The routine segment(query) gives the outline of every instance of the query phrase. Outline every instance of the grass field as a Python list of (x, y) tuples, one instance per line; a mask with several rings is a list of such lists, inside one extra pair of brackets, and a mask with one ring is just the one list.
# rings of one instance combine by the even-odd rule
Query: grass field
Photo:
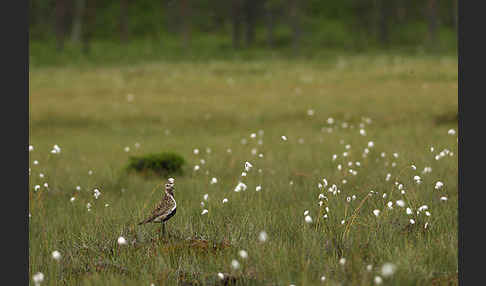
[[(458, 250), (457, 193), (458, 160), (457, 107), (457, 58), (451, 57), (352, 56), (326, 62), (273, 60), (248, 62), (164, 63), (78, 67), (35, 67), (30, 69), (30, 130), (29, 221), (29, 278), (39, 271), (44, 274), (43, 285), (216, 285), (232, 282), (241, 285), (420, 285), (457, 285)], [(162, 151), (177, 152), (186, 158), (185, 175), (174, 177), (178, 212), (167, 224), (168, 235), (161, 236), (157, 224), (138, 226), (138, 222), (147, 216), (163, 194), (161, 186), (167, 179), (123, 173), (130, 156)], [(234, 191), (240, 180), (248, 189), (238, 192)], [(254, 166), (242, 177), (246, 160)], [(56, 249), (62, 254), (60, 260), (54, 260), (51, 254)], [(126, 246), (116, 243), (121, 235), (129, 242)], [(92, 195), (95, 187), (102, 193), (97, 199)], [(313, 219), (309, 224), (305, 221), (304, 211)], [(265, 241), (259, 240), (262, 230), (268, 235)], [(56, 143), (61, 153), (50, 153)], [(240, 257), (240, 250), (247, 251), (247, 258)], [(434, 189), (439, 180), (444, 187)], [(420, 184), (413, 176), (420, 176)]]

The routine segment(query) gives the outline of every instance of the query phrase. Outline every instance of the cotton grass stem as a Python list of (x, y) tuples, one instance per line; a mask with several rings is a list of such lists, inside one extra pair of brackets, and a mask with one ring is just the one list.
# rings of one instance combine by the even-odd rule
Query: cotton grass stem
[(343, 234), (343, 240), (347, 238), (346, 237), (350, 230), (351, 225), (353, 224), (357, 216), (360, 209), (366, 201), (370, 197), (369, 193), (360, 203), (356, 209), (351, 217), (350, 221), (347, 223), (346, 228)]

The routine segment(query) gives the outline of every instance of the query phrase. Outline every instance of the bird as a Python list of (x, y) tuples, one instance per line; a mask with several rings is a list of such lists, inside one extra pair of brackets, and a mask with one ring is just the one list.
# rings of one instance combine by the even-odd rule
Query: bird
[(138, 225), (142, 225), (148, 223), (161, 223), (161, 229), (165, 235), (165, 222), (171, 218), (176, 214), (177, 204), (174, 195), (174, 179), (169, 177), (167, 185), (165, 183), (165, 194), (162, 199), (155, 207), (151, 214), (144, 220), (138, 223)]

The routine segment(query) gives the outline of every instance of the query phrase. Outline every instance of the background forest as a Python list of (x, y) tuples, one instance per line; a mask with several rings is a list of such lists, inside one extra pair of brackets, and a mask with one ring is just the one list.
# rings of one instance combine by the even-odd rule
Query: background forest
[(50, 64), (77, 60), (114, 61), (168, 59), (193, 59), (245, 57), (294, 56), (316, 58), (343, 53), (376, 52), (390, 51), (410, 54), (437, 53), (456, 53), (457, 0), (448, 1), (426, 0), (307, 0), (303, 1), (291, 0), (184, 0), (178, 1), (130, 0), (50, 0), (46, 1), (32, 0), (30, 4), (30, 36), (31, 64)]

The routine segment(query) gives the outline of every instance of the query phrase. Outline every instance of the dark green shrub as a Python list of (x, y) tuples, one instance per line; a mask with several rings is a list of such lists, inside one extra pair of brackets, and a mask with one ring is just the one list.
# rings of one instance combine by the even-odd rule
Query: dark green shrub
[(178, 154), (171, 152), (163, 152), (165, 153), (149, 154), (141, 156), (131, 156), (129, 159), (129, 163), (127, 167), (127, 171), (135, 171), (142, 174), (147, 175), (155, 175), (167, 177), (173, 175), (182, 175), (183, 171), (182, 167), (185, 163), (184, 158)]

